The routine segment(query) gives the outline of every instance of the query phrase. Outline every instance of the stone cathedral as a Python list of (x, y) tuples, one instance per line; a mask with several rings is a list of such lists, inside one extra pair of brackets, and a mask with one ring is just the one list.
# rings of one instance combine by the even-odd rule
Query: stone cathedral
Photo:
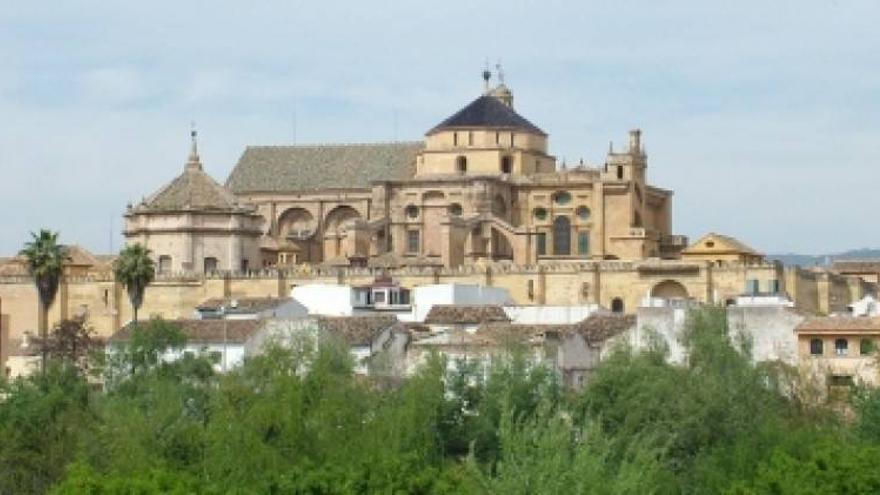
[(487, 262), (508, 262), (522, 266), (554, 261), (677, 259), (687, 240), (671, 232), (672, 192), (647, 183), (647, 161), (639, 130), (631, 130), (627, 148), (609, 152), (602, 167), (560, 166), (548, 148), (548, 134), (515, 110), (513, 92), (503, 83), (490, 85), (491, 74), (484, 72), (484, 93), (426, 132), (424, 141), (400, 143), (247, 147), (223, 186), (203, 172), (193, 131), (192, 149), (182, 174), (142, 202), (127, 209), (125, 234), (129, 242), (144, 243), (153, 253), (161, 273), (240, 271), (305, 264), (394, 268), (410, 266), (456, 267)]

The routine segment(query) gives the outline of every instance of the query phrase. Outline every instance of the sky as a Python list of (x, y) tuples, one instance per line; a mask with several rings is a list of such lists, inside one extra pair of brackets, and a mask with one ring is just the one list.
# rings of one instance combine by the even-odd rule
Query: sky
[(602, 164), (610, 140), (623, 147), (629, 129), (641, 127), (649, 158), (649, 182), (674, 191), (673, 229), (694, 239), (709, 231), (733, 235), (763, 252), (827, 253), (862, 247), (880, 247), (880, 231), (876, 227), (880, 171), (880, 3), (875, 0), (599, 1), (412, 1), (362, 2), (88, 1), (20, 2), (5, 0), (0, 12), (0, 256), (15, 254), (35, 229), (60, 230), (62, 241), (102, 253), (119, 250), (126, 203), (140, 201), (181, 172), (188, 152), (190, 124), (196, 122), (205, 170), (222, 183), (247, 145), (365, 142), (413, 140), (480, 94), (485, 61), (501, 62), (518, 111), (550, 134), (551, 153), (569, 163)]

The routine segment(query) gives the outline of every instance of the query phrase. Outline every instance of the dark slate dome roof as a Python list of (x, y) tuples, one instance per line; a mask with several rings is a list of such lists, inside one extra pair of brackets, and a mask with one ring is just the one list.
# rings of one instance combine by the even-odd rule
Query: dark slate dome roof
[(546, 133), (503, 103), (496, 97), (484, 95), (478, 98), (427, 132), (427, 136), (445, 129), (460, 128), (487, 127), (513, 129), (546, 136)]

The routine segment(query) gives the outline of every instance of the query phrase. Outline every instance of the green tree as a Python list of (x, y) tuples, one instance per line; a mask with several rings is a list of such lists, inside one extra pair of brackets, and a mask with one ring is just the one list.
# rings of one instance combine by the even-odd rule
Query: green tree
[(155, 268), (148, 249), (141, 244), (137, 243), (125, 247), (120, 252), (114, 264), (113, 269), (116, 280), (126, 288), (132, 308), (134, 325), (137, 326), (138, 320), (138, 312), (142, 304), (146, 287), (155, 279)]
[(29, 274), (33, 277), (37, 289), (39, 308), (38, 322), (42, 349), (41, 369), (45, 372), (47, 360), (48, 320), (48, 312), (56, 297), (60, 281), (63, 274), (64, 264), (69, 258), (67, 248), (58, 243), (58, 234), (42, 228), (39, 233), (31, 233), (32, 240), (27, 242), (19, 254), (25, 257)]

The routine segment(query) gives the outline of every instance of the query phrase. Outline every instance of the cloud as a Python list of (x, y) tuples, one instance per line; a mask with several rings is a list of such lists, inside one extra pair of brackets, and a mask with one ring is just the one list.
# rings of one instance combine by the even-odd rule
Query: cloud
[(880, 151), (880, 35), (874, 26), (880, 7), (875, 1), (820, 2), (743, 0), (724, 4), (679, 0), (662, 1), (572, 2), (566, 0), (419, 3), (415, 2), (214, 2), (210, 5), (160, 0), (147, 4), (65, 2), (56, 6), (20, 2), (0, 11), (0, 111), (5, 118), (0, 134), (0, 201), (23, 211), (6, 221), (0, 254), (16, 251), (28, 231), (45, 224), (62, 229), (65, 238), (103, 252), (108, 244), (108, 216), (120, 217), (126, 202), (149, 194), (179, 173), (185, 158), (189, 121), (198, 122), (205, 168), (222, 182), (246, 145), (291, 142), (295, 112), (298, 142), (326, 142), (413, 139), (478, 95), (483, 58), (502, 58), (519, 111), (551, 134), (551, 152), (561, 157), (601, 164), (609, 140), (624, 142), (628, 128), (643, 127), (650, 156), (649, 176), (660, 186), (675, 189), (675, 228), (694, 237), (708, 230), (728, 231), (761, 249), (816, 252), (877, 243), (852, 205), (869, 204), (880, 175), (874, 159)]

